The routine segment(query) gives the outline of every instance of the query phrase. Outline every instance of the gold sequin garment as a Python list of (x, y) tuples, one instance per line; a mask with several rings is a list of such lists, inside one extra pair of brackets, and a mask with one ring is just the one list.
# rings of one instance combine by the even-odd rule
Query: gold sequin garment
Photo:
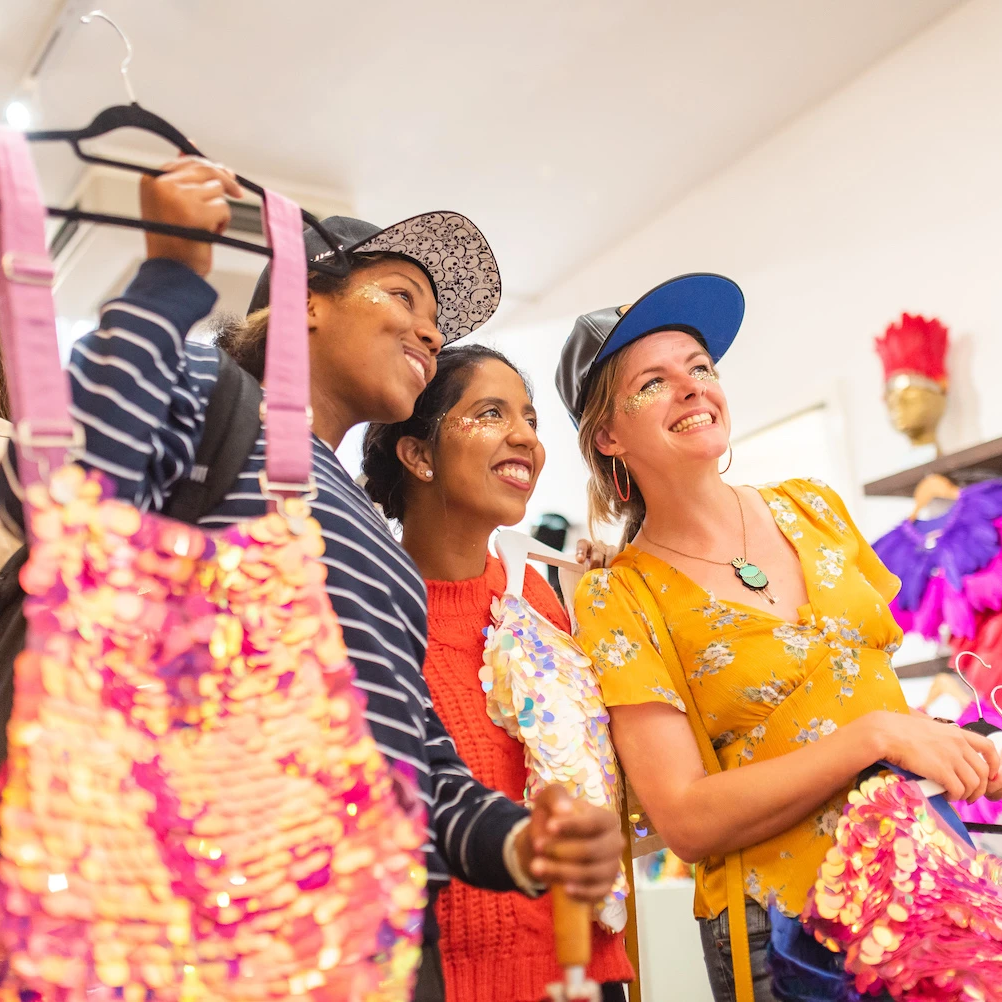
[(29, 636), (15, 667), (16, 700), (9, 728), (10, 771), (0, 811), (3, 940), (11, 967), (0, 996), (6, 1002), (33, 990), (47, 1000), (235, 1000), (303, 998), (373, 1002), (409, 999), (424, 903), (423, 820), (408, 779), (391, 773), (367, 731), (336, 619), (324, 590), (323, 542), (304, 502), (292, 501), (286, 511), (234, 526), (215, 536), (114, 501), (100, 475), (65, 466), (48, 483), (29, 488), (28, 509), (36, 544), (22, 573)]

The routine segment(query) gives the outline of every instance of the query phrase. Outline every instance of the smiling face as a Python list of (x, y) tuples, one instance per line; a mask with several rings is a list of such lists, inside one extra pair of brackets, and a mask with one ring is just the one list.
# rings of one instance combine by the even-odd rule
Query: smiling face
[(488, 359), (476, 366), (458, 402), (443, 416), (432, 454), (434, 481), (423, 486), (440, 494), (444, 509), (451, 515), (460, 514), (488, 526), (513, 525), (521, 521), (545, 460), (545, 452), (536, 434), (536, 413), (521, 376), (502, 361)]
[(730, 419), (725, 397), (718, 381), (715, 368), (707, 352), (693, 336), (679, 331), (664, 331), (645, 336), (624, 350), (615, 392), (615, 410), (596, 435), (595, 444), (604, 455), (621, 457), (638, 481), (652, 483), (669, 469), (673, 471), (716, 461), (727, 449), (730, 430)]
[(336, 409), (347, 425), (367, 421), (391, 422), (406, 419), (412, 413), (415, 401), (436, 372), (435, 359), (445, 340), (437, 329), (437, 303), (427, 276), (416, 264), (401, 258), (383, 258), (353, 272), (344, 290), (335, 294), (309, 293), (309, 314), (311, 380), (315, 410), (318, 395)]

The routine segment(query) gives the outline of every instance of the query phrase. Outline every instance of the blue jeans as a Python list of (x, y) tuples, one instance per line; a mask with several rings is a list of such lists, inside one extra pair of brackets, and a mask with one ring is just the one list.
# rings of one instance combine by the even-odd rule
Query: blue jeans
[[(713, 996), (715, 1002), (735, 1002), (735, 992), (728, 913), (726, 909), (715, 919), (698, 919), (705, 963)], [(746, 900), (746, 914), (753, 980), (755, 1002), (776, 1002), (772, 989), (771, 978), (766, 967), (766, 948), (769, 941), (771, 928), (768, 913), (755, 902)]]

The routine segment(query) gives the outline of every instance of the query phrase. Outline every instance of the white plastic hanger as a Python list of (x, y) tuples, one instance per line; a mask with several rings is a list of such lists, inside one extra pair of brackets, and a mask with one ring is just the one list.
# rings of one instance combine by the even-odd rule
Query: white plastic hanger
[(564, 600), (564, 604), (572, 623), (572, 629), (576, 625), (573, 613), (573, 596), (578, 582), (585, 572), (585, 567), (566, 555), (526, 534), (511, 530), (501, 530), (495, 538), (495, 547), (506, 571), (506, 593), (521, 598), (523, 594), (526, 561), (533, 559), (558, 568), (560, 585)]
[[(960, 665), (961, 659), (968, 656), (977, 659), (985, 668), (990, 668), (982, 658), (973, 652), (969, 651), (961, 651), (955, 658), (954, 667), (957, 674), (966, 686), (972, 691), (979, 717), (983, 718), (981, 702), (976, 689), (964, 676)], [(923, 794), (929, 797), (945, 793), (945, 788), (931, 780), (923, 779), (918, 784)], [(1002, 751), (1002, 731), (996, 731), (988, 736), (998, 750)], [(990, 694), (990, 698), (997, 711), (1002, 715), (1002, 710), (996, 701), (996, 693), (1002, 686), (996, 686)]]

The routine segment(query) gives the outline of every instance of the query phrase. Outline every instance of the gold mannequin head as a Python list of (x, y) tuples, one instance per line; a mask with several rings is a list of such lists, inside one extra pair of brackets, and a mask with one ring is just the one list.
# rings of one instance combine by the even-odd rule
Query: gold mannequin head
[(914, 447), (936, 443), (936, 430), (946, 408), (947, 378), (945, 360), (948, 347), (948, 329), (938, 320), (904, 313), (899, 321), (888, 326), (883, 335), (876, 339), (875, 346), (883, 364), (885, 383), (885, 400), (894, 428), (906, 434)]
[(924, 377), (905, 373), (900, 373), (888, 381), (885, 390), (885, 400), (893, 426), (899, 431), (907, 435), (913, 446), (936, 444), (936, 429), (944, 413), (946, 405), (946, 393), (942, 385)]

